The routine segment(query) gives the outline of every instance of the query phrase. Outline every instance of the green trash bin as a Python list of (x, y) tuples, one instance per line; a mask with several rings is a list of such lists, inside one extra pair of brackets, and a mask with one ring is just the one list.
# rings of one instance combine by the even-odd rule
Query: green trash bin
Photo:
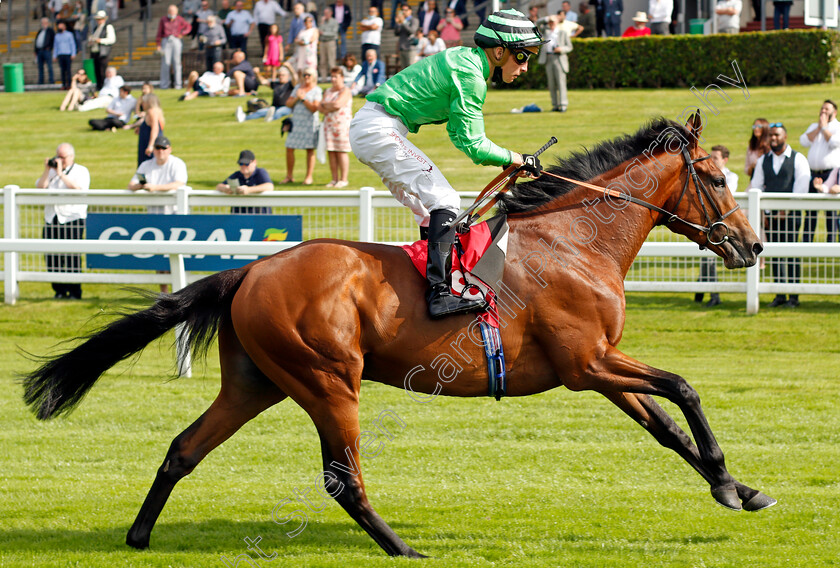
[(96, 82), (95, 69), (95, 63), (93, 59), (83, 59), (83, 67), (88, 77), (92, 81)]
[(704, 35), (704, 25), (709, 20), (705, 19), (690, 19), (689, 33), (693, 35)]
[(23, 63), (8, 63), (3, 65), (4, 85), (5, 92), (14, 93), (24, 92), (24, 84)]

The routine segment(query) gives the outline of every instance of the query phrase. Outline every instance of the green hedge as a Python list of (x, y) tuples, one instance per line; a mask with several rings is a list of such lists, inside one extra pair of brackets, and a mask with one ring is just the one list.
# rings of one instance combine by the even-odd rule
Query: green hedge
[[(833, 30), (787, 30), (775, 32), (708, 35), (652, 36), (626, 39), (612, 38), (573, 40), (574, 49), (569, 55), (568, 88), (644, 88), (683, 87), (705, 83), (722, 73), (733, 78), (731, 61), (736, 59), (748, 86), (821, 83), (831, 79), (840, 64), (840, 34)], [(509, 85), (497, 85), (502, 88), (546, 89), (545, 69), (534, 61), (528, 72)]]

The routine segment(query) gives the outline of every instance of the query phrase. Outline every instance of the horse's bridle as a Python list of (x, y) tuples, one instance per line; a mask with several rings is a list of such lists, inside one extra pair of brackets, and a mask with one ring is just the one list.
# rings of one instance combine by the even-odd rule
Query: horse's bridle
[[(711, 196), (710, 192), (700, 179), (694, 167), (695, 163), (709, 159), (709, 155), (695, 159), (691, 158), (686, 148), (682, 146), (682, 153), (687, 166), (687, 173), (680, 196), (673, 210), (678, 211), (680, 204), (687, 192), (690, 179), (693, 180), (702, 209), (707, 222), (709, 226), (702, 226), (687, 220), (674, 213), (628, 194), (561, 176), (542, 169), (541, 174), (556, 178), (607, 194), (613, 197), (625, 200), (665, 215), (665, 225), (675, 221), (680, 222), (706, 235), (706, 245), (720, 245), (729, 240), (730, 231), (724, 220), (741, 207), (737, 204), (728, 213), (722, 214)], [(722, 227), (724, 231), (721, 240), (713, 240), (713, 233), (717, 227)], [(717, 218), (714, 222), (705, 203), (704, 195)]]

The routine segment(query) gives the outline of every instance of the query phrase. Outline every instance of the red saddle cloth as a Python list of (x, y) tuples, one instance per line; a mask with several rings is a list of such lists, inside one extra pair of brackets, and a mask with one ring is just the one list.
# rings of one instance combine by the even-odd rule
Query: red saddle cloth
[[(505, 218), (496, 218), (471, 226), (467, 233), (459, 233), (458, 240), (462, 252), (459, 256), (457, 243), (453, 246), (452, 263), (452, 279), (451, 288), (454, 294), (470, 299), (484, 298), (488, 303), (489, 309), (477, 315), (479, 319), (497, 328), (499, 327), (495, 302), (495, 293), (489, 282), (495, 282), (501, 279), (504, 265), (504, 249), (506, 249), (507, 226)], [(427, 242), (422, 240), (402, 247), (422, 277), (426, 277), (428, 250)], [(483, 257), (484, 270), (475, 269)], [(494, 254), (483, 255), (492, 250)]]

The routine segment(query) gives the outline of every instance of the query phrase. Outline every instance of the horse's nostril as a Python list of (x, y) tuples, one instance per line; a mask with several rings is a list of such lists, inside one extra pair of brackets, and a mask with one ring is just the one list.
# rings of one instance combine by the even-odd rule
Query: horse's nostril
[(759, 255), (763, 250), (763, 245), (759, 242), (755, 242), (752, 248), (754, 253), (754, 254)]

